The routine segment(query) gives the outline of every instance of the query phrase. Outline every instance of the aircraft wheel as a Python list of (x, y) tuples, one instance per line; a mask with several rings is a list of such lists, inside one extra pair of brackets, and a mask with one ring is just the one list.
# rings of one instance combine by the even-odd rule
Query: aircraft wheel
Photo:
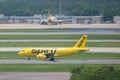
[(46, 25), (48, 25), (47, 21), (45, 24)]
[(55, 25), (57, 25), (57, 22), (55, 22)]
[(27, 60), (30, 60), (30, 57), (28, 57)]
[(54, 61), (54, 58), (50, 58), (50, 61)]
[(59, 24), (62, 24), (62, 22), (59, 22)]

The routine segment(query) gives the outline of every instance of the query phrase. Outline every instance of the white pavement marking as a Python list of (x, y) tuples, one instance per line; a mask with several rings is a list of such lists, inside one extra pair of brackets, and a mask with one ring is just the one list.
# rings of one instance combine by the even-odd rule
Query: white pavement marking
[(0, 60), (0, 64), (120, 64), (120, 60), (59, 60), (52, 62), (53, 61), (49, 61), (35, 60)]
[(118, 47), (90, 47), (89, 50), (89, 52), (107, 52), (116, 53), (120, 53), (120, 48)]
[[(115, 53), (120, 53), (120, 48), (118, 47), (86, 47), (90, 50), (87, 52), (102, 52)], [(17, 52), (23, 50), (25, 48), (27, 47), (25, 47), (0, 47), (0, 52), (11, 52), (9, 51), (13, 52)], [(34, 48), (36, 47), (28, 47), (26, 48)], [(42, 47), (38, 47), (36, 48), (41, 48)], [(45, 47), (48, 48), (50, 47)], [(58, 48), (57, 46), (56, 48)]]
[(26, 47), (0, 47), (0, 52), (17, 52), (25, 48)]
[(71, 75), (69, 72), (0, 72), (0, 80), (69, 80), (69, 79)]
[[(75, 42), (79, 40), (71, 40), (69, 39), (70, 40), (66, 39), (64, 40), (62, 39), (54, 40), (56, 39), (46, 39), (48, 40), (44, 39), (39, 39), (41, 40), (0, 40), (0, 42)], [(87, 40), (87, 42), (120, 42), (120, 40)]]

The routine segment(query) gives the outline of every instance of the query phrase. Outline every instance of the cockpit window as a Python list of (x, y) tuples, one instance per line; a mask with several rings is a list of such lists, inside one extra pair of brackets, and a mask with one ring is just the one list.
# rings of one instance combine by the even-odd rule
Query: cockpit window
[(20, 50), (23, 52), (24, 52), (24, 50)]

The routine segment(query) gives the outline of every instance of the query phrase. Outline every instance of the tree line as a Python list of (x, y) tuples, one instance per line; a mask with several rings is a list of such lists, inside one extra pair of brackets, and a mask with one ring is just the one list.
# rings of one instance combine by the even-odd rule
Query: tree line
[(55, 14), (59, 14), (60, 1), (61, 1), (61, 5), (62, 13), (63, 15), (80, 16), (103, 16), (104, 18), (104, 20), (112, 20), (113, 16), (117, 16), (120, 15), (120, 1), (118, 0), (0, 0), (0, 14), (3, 14), (9, 16), (31, 16), (35, 14), (45, 14), (47, 15), (49, 9), (53, 15)]

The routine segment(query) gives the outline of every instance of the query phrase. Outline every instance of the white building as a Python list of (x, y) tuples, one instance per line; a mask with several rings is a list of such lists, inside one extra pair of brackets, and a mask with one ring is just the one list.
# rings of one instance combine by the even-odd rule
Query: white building
[(114, 16), (113, 20), (115, 24), (116, 23), (120, 23), (120, 16)]

